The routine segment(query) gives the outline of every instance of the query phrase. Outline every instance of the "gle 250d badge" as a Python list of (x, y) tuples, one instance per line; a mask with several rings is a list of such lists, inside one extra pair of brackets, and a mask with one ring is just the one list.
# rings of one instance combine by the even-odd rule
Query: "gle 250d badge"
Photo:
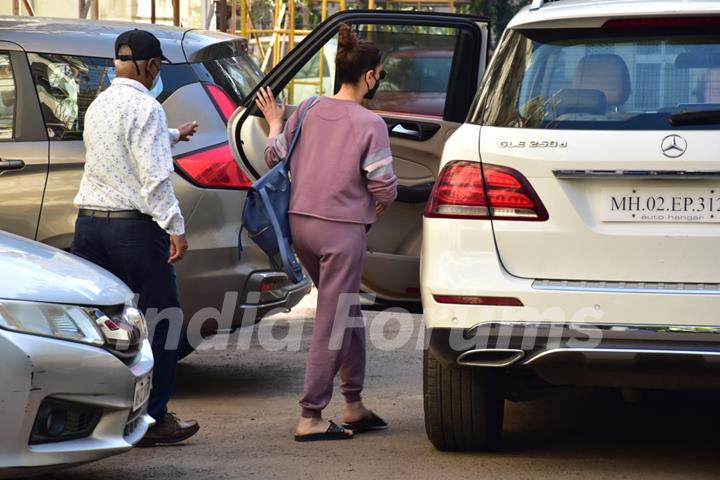
[(500, 148), (567, 148), (567, 142), (563, 141), (516, 141), (518, 142), (510, 141), (502, 141), (498, 144)]

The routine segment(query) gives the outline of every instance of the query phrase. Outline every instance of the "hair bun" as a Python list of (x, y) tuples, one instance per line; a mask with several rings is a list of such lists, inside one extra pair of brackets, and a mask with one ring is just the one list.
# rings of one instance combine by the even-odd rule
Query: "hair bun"
[(351, 51), (357, 44), (358, 39), (355, 33), (350, 25), (346, 24), (341, 24), (339, 29), (338, 46), (339, 50), (343, 50), (347, 52)]

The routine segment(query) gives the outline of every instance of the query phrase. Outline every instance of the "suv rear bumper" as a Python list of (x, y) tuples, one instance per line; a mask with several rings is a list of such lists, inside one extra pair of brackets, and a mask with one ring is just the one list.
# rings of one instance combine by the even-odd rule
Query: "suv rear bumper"
[(720, 390), (720, 327), (647, 325), (561, 324), (513, 322), (490, 322), (478, 324), (468, 329), (431, 329), (429, 347), (435, 357), (447, 366), (495, 368), (536, 373), (542, 380), (552, 384), (688, 390)]
[[(481, 322), (532, 322), (562, 324), (653, 325), (693, 325), (713, 327), (720, 325), (717, 313), (720, 309), (720, 286), (716, 283), (710, 284), (576, 281), (572, 280), (549, 280), (517, 277), (507, 272), (498, 256), (491, 223), (486, 221), (431, 218), (424, 218), (421, 266), (422, 303), (426, 322), (430, 328), (469, 328)], [(498, 306), (440, 303), (434, 298), (439, 295), (513, 298), (520, 301), (522, 306)], [(542, 255), (541, 249), (528, 240), (528, 248), (538, 248), (538, 256)]]

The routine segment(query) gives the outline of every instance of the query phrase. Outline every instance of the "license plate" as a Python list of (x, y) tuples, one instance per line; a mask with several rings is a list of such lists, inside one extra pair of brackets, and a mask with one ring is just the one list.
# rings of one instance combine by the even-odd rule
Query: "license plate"
[(143, 377), (136, 382), (134, 392), (133, 408), (133, 412), (137, 410), (143, 406), (149, 399), (150, 393), (152, 386), (152, 374), (150, 374), (144, 377)]
[(609, 189), (602, 191), (600, 216), (601, 220), (607, 222), (655, 222), (678, 223), (720, 223), (720, 188), (691, 187), (681, 188), (659, 187), (628, 187), (630, 188)]

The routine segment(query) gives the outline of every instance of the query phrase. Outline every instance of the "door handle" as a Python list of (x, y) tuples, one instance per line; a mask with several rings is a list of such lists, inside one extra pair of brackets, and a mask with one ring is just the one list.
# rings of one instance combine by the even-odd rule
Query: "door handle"
[(433, 137), (440, 129), (440, 125), (434, 123), (426, 122), (404, 121), (390, 118), (386, 118), (385, 121), (388, 124), (389, 136), (417, 141), (426, 141)]
[(0, 174), (7, 171), (18, 170), (22, 170), (25, 166), (25, 162), (22, 160), (0, 160)]
[(408, 128), (401, 123), (397, 123), (391, 130), (391, 132), (398, 135), (415, 139), (422, 139), (422, 130), (420, 126), (412, 124), (406, 124), (411, 128)]

